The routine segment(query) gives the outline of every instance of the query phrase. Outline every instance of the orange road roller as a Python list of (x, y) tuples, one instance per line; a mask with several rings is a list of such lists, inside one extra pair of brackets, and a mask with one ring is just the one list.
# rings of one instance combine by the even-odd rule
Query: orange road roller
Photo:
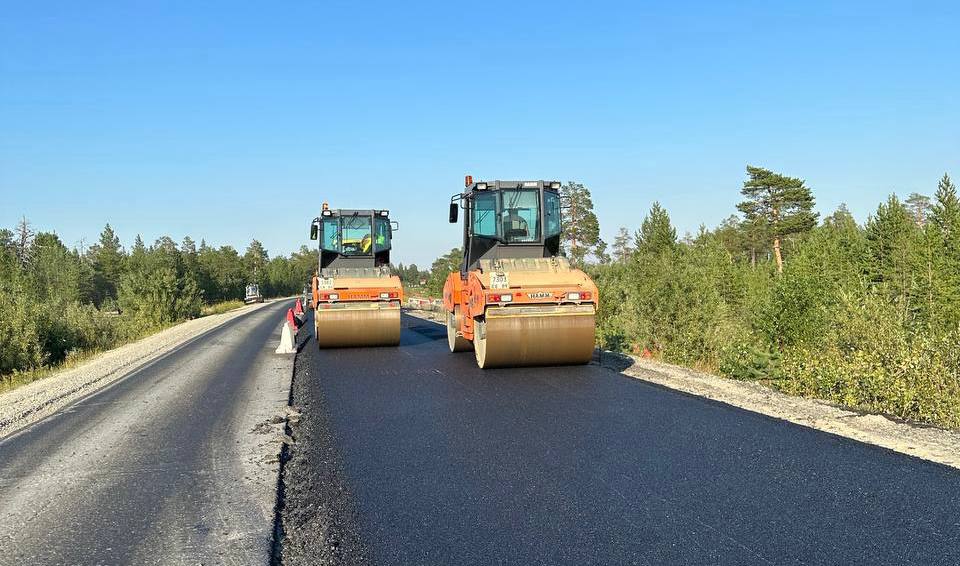
[(598, 299), (597, 287), (584, 272), (571, 266), (568, 260), (560, 255), (561, 225), (560, 183), (555, 181), (509, 181), (475, 182), (468, 175), (465, 180), (466, 190), (451, 198), (449, 221), (456, 224), (460, 210), (464, 210), (463, 245), (464, 256), (460, 271), (449, 274), (444, 286), (443, 302), (447, 315), (448, 346), (452, 353), (473, 349), (480, 368), (588, 363), (593, 357)]
[(332, 209), (324, 202), (320, 217), (314, 219), (311, 225), (311, 240), (319, 240), (319, 263), (318, 270), (312, 281), (312, 305), (314, 309), (316, 337), (320, 348), (399, 345), (401, 330), (400, 316), (403, 291), (399, 278), (391, 274), (389, 265), (392, 236), (398, 225), (390, 220), (388, 210), (370, 210)]

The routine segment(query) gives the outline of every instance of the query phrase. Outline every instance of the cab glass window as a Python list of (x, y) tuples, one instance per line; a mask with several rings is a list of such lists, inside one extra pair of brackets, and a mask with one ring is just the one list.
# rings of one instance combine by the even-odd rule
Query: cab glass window
[(560, 234), (561, 230), (561, 214), (560, 195), (555, 191), (544, 191), (545, 223), (544, 227), (545, 237), (552, 237)]
[(324, 217), (321, 224), (320, 241), (320, 247), (325, 250), (339, 252), (339, 222), (338, 218)]
[(473, 231), (475, 235), (484, 236), (498, 236), (497, 223), (497, 192), (474, 192), (473, 205)]
[(388, 218), (379, 216), (375, 218), (375, 231), (374, 244), (375, 252), (378, 252), (390, 249), (391, 245), (391, 239), (392, 235), (390, 222)]
[(371, 220), (370, 216), (350, 216), (340, 218), (341, 226), (341, 249), (340, 253), (344, 255), (368, 255), (372, 253), (373, 238), (371, 232)]
[(500, 221), (502, 225), (502, 237), (509, 242), (513, 243), (534, 242), (540, 239), (540, 219), (539, 190), (518, 190), (505, 190), (501, 191), (502, 206), (500, 212)]

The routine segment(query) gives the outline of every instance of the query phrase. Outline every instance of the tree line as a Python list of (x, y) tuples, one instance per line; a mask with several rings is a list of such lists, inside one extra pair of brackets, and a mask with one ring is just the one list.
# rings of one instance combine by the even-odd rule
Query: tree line
[(586, 267), (601, 289), (597, 339), (605, 348), (642, 354), (740, 379), (760, 380), (790, 393), (835, 401), (845, 405), (960, 428), (960, 205), (954, 183), (944, 174), (932, 197), (913, 193), (905, 201), (892, 194), (860, 226), (844, 205), (821, 220), (813, 209), (815, 198), (803, 180), (748, 166), (738, 211), (713, 230), (704, 228), (679, 240), (666, 210), (655, 202), (632, 237), (626, 228), (620, 228), (611, 257)]
[(86, 249), (68, 248), (54, 232), (35, 232), (25, 217), (13, 230), (0, 228), (0, 376), (60, 363), (73, 354), (107, 349), (162, 327), (200, 315), (203, 306), (243, 299), (246, 283), (258, 283), (265, 296), (283, 296), (299, 293), (316, 267), (316, 254), (304, 247), (289, 256), (270, 257), (260, 242), (254, 239), (242, 255), (231, 246), (212, 247), (202, 240), (199, 245), (187, 236), (179, 244), (169, 237), (161, 237), (148, 247), (138, 235), (128, 251), (108, 223), (96, 243)]

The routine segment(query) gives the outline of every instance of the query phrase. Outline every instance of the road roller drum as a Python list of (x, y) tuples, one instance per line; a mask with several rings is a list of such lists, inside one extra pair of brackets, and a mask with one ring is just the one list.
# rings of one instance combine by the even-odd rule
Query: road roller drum
[(398, 303), (368, 303), (353, 305), (336, 305), (340, 308), (320, 308), (315, 311), (315, 330), (319, 347), (326, 348), (372, 346), (395, 346), (399, 344), (401, 327), (400, 320), (400, 307)]
[(473, 342), (478, 366), (485, 369), (495, 367), (582, 364), (591, 361), (594, 352), (595, 312), (593, 305), (564, 305), (537, 307), (487, 307), (484, 319), (476, 321)]

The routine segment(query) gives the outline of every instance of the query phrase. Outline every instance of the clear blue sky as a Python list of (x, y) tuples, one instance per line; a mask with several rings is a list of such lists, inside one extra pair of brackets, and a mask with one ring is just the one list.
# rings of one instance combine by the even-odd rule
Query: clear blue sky
[(860, 221), (889, 193), (932, 192), (945, 170), (960, 178), (960, 12), (957, 2), (625, 2), (328, 3), (282, 2), (7, 2), (0, 18), (0, 226), (10, 227), (25, 214), (39, 230), (56, 230), (70, 246), (94, 240), (108, 220), (128, 246), (138, 232), (149, 242), (163, 234), (243, 247), (255, 236), (273, 253), (287, 253), (307, 242), (308, 224), (325, 199), (335, 207), (388, 207), (400, 223), (393, 260), (423, 264), (459, 243), (459, 230), (445, 222), (448, 197), (461, 188), (464, 173), (480, 178), (551, 178), (584, 182), (592, 191), (605, 239), (610, 241), (620, 225), (634, 229), (654, 199), (663, 202), (681, 233), (715, 225), (733, 211), (748, 162), (807, 179), (824, 214), (846, 201)]

